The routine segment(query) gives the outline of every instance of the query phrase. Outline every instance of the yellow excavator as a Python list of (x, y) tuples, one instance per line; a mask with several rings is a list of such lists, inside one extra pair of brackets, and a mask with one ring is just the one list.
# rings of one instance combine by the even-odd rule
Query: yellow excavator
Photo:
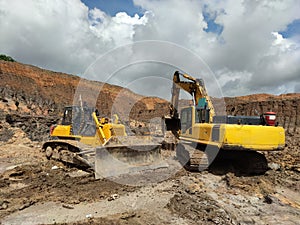
[[(285, 130), (275, 122), (276, 118), (276, 113), (272, 112), (268, 112), (260, 116), (228, 116), (216, 115), (213, 104), (206, 90), (203, 79), (196, 79), (186, 74), (175, 71), (173, 78), (171, 106), (171, 111), (169, 116), (165, 118), (166, 128), (174, 134), (178, 138), (179, 142), (176, 147), (176, 155), (182, 165), (189, 169), (194, 169), (201, 170), (205, 169), (214, 162), (218, 162), (222, 164), (228, 164), (233, 170), (237, 169), (243, 173), (258, 174), (267, 171), (267, 161), (263, 154), (256, 151), (269, 151), (282, 150), (285, 145)], [(181, 88), (192, 96), (193, 104), (182, 108), (179, 115), (178, 111), (179, 95)]]
[(119, 123), (117, 116), (114, 121), (110, 121), (107, 117), (99, 117), (99, 111), (93, 107), (81, 106), (69, 106), (64, 109), (63, 117), (59, 125), (52, 125), (50, 129), (50, 139), (43, 144), (42, 149), (45, 153), (47, 158), (61, 161), (88, 170), (92, 169), (95, 173), (95, 178), (107, 177), (144, 170), (165, 167), (165, 165), (161, 163), (160, 144), (155, 142), (149, 137), (127, 136), (124, 125)]

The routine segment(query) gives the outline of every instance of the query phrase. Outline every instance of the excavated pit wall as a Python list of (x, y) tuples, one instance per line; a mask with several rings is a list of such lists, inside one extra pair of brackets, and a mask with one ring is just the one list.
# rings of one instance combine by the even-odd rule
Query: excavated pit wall
[(15, 111), (32, 115), (57, 115), (62, 113), (63, 109), (66, 105), (79, 104), (79, 99), (74, 95), (79, 91), (82, 95), (82, 100), (91, 106), (96, 106), (102, 115), (109, 116), (116, 112), (123, 121), (128, 121), (130, 119), (147, 122), (153, 118), (161, 117), (168, 109), (168, 104), (165, 100), (157, 98), (145, 97), (134, 93), (128, 89), (113, 85), (105, 84), (101, 82), (85, 80), (77, 76), (41, 69), (40, 68), (15, 62), (0, 61), (0, 110)]
[(287, 134), (300, 134), (300, 97), (293, 99), (272, 99), (263, 101), (243, 102), (236, 100), (231, 99), (230, 101), (226, 100), (227, 106), (226, 112), (230, 115), (244, 115), (248, 116), (252, 115), (256, 115), (255, 110), (256, 110), (260, 113), (272, 111), (277, 113), (277, 120), (281, 126), (285, 128)]
[[(62, 114), (63, 107), (73, 103), (74, 95), (80, 78), (75, 76), (62, 73), (53, 72), (36, 67), (19, 63), (0, 61), (0, 119), (8, 121), (11, 125), (25, 128), (28, 126), (33, 127), (25, 132), (31, 132), (40, 128), (43, 123), (47, 128), (50, 123), (55, 123)], [(104, 85), (100, 82), (86, 81), (86, 88), (95, 89), (102, 85), (101, 91), (97, 99), (96, 105), (102, 114), (111, 115), (113, 110), (117, 111), (123, 123), (129, 123), (131, 120), (140, 121), (144, 123), (159, 123), (159, 119), (165, 115), (169, 114), (169, 103), (163, 99), (141, 96), (136, 94), (127, 89), (107, 84)], [(277, 120), (281, 126), (285, 128), (289, 137), (300, 133), (300, 94), (288, 94), (277, 96), (262, 94), (257, 95), (229, 98), (225, 98), (226, 108), (227, 115), (256, 115), (256, 112), (261, 113), (269, 111), (273, 111), (277, 113)], [(215, 105), (216, 109), (220, 104), (223, 107), (224, 100), (220, 100)], [(118, 104), (114, 104), (116, 99), (120, 100)], [(34, 135), (33, 139), (37, 139), (36, 135)], [(6, 116), (10, 115), (11, 119)]]

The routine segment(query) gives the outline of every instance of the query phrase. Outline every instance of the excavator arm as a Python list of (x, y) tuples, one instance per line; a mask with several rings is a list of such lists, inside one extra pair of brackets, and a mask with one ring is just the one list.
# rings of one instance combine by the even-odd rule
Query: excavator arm
[[(186, 74), (181, 73), (177, 70), (174, 74), (173, 79), (172, 95), (171, 102), (173, 108), (178, 109), (179, 97), (180, 89), (182, 89), (189, 93), (193, 98), (194, 104), (196, 107), (204, 109), (209, 111), (209, 121), (211, 124), (215, 115), (215, 110), (213, 106), (212, 102), (207, 92), (204, 83), (205, 82), (201, 79), (196, 79)], [(173, 113), (171, 113), (171, 117), (175, 118), (178, 117), (176, 110), (173, 110)], [(181, 77), (186, 79), (184, 81), (180, 79)]]

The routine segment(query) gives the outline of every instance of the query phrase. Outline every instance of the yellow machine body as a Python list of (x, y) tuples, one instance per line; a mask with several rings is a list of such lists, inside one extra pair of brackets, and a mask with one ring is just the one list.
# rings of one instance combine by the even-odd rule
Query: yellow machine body
[[(79, 141), (84, 144), (90, 145), (90, 146), (94, 147), (103, 145), (113, 136), (126, 136), (125, 127), (123, 124), (112, 123), (108, 123), (106, 118), (101, 118), (99, 120), (95, 112), (92, 112), (91, 116), (93, 120), (94, 121), (89, 121), (89, 126), (94, 127), (95, 131), (85, 135), (86, 134), (74, 134), (73, 131), (73, 124), (65, 125), (56, 125), (51, 132), (50, 135), (52, 138), (56, 137), (62, 139), (71, 139)], [(85, 125), (81, 125), (82, 128)]]
[[(176, 155), (180, 163), (188, 168), (207, 168), (215, 159), (220, 164), (224, 163), (235, 168), (242, 168), (247, 172), (258, 174), (267, 171), (267, 161), (263, 154), (257, 152), (260, 151), (274, 151), (283, 150), (285, 145), (285, 132), (283, 127), (278, 126), (275, 121), (276, 117), (274, 112), (269, 112), (272, 117), (271, 123), (262, 116), (247, 116), (217, 115), (212, 102), (205, 88), (204, 81), (176, 71), (173, 77), (172, 95), (170, 113), (165, 119), (167, 130), (171, 131), (178, 140), (176, 147)], [(192, 96), (193, 106), (188, 106), (178, 109), (179, 103), (179, 96), (181, 88)]]
[(107, 117), (98, 117), (96, 108), (77, 106), (67, 106), (64, 111), (64, 115), (60, 124), (51, 127), (50, 134), (51, 140), (44, 143), (42, 148), (45, 152), (48, 159), (52, 158), (58, 160), (68, 163), (74, 164), (80, 167), (89, 168), (94, 170), (96, 178), (111, 176), (153, 168), (167, 167), (161, 163), (160, 144), (152, 142), (149, 137), (139, 138), (132, 136), (127, 136), (124, 125), (119, 123), (117, 115), (112, 123)]
[(191, 119), (185, 124), (183, 120), (183, 125), (181, 132), (180, 139), (190, 141), (196, 142), (200, 144), (209, 145), (214, 145), (225, 150), (257, 150), (261, 151), (280, 150), (284, 148), (285, 144), (285, 133), (282, 127), (255, 125), (222, 124), (210, 123), (198, 123), (194, 120), (197, 118), (196, 113), (196, 107), (192, 106), (184, 109), (191, 112)]

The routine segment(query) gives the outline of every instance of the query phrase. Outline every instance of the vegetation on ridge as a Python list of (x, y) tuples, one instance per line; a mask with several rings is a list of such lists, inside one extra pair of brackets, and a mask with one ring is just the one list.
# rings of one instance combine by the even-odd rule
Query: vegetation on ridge
[(12, 62), (16, 62), (15, 61), (12, 57), (4, 55), (5, 54), (0, 54), (0, 60), (8, 61)]

